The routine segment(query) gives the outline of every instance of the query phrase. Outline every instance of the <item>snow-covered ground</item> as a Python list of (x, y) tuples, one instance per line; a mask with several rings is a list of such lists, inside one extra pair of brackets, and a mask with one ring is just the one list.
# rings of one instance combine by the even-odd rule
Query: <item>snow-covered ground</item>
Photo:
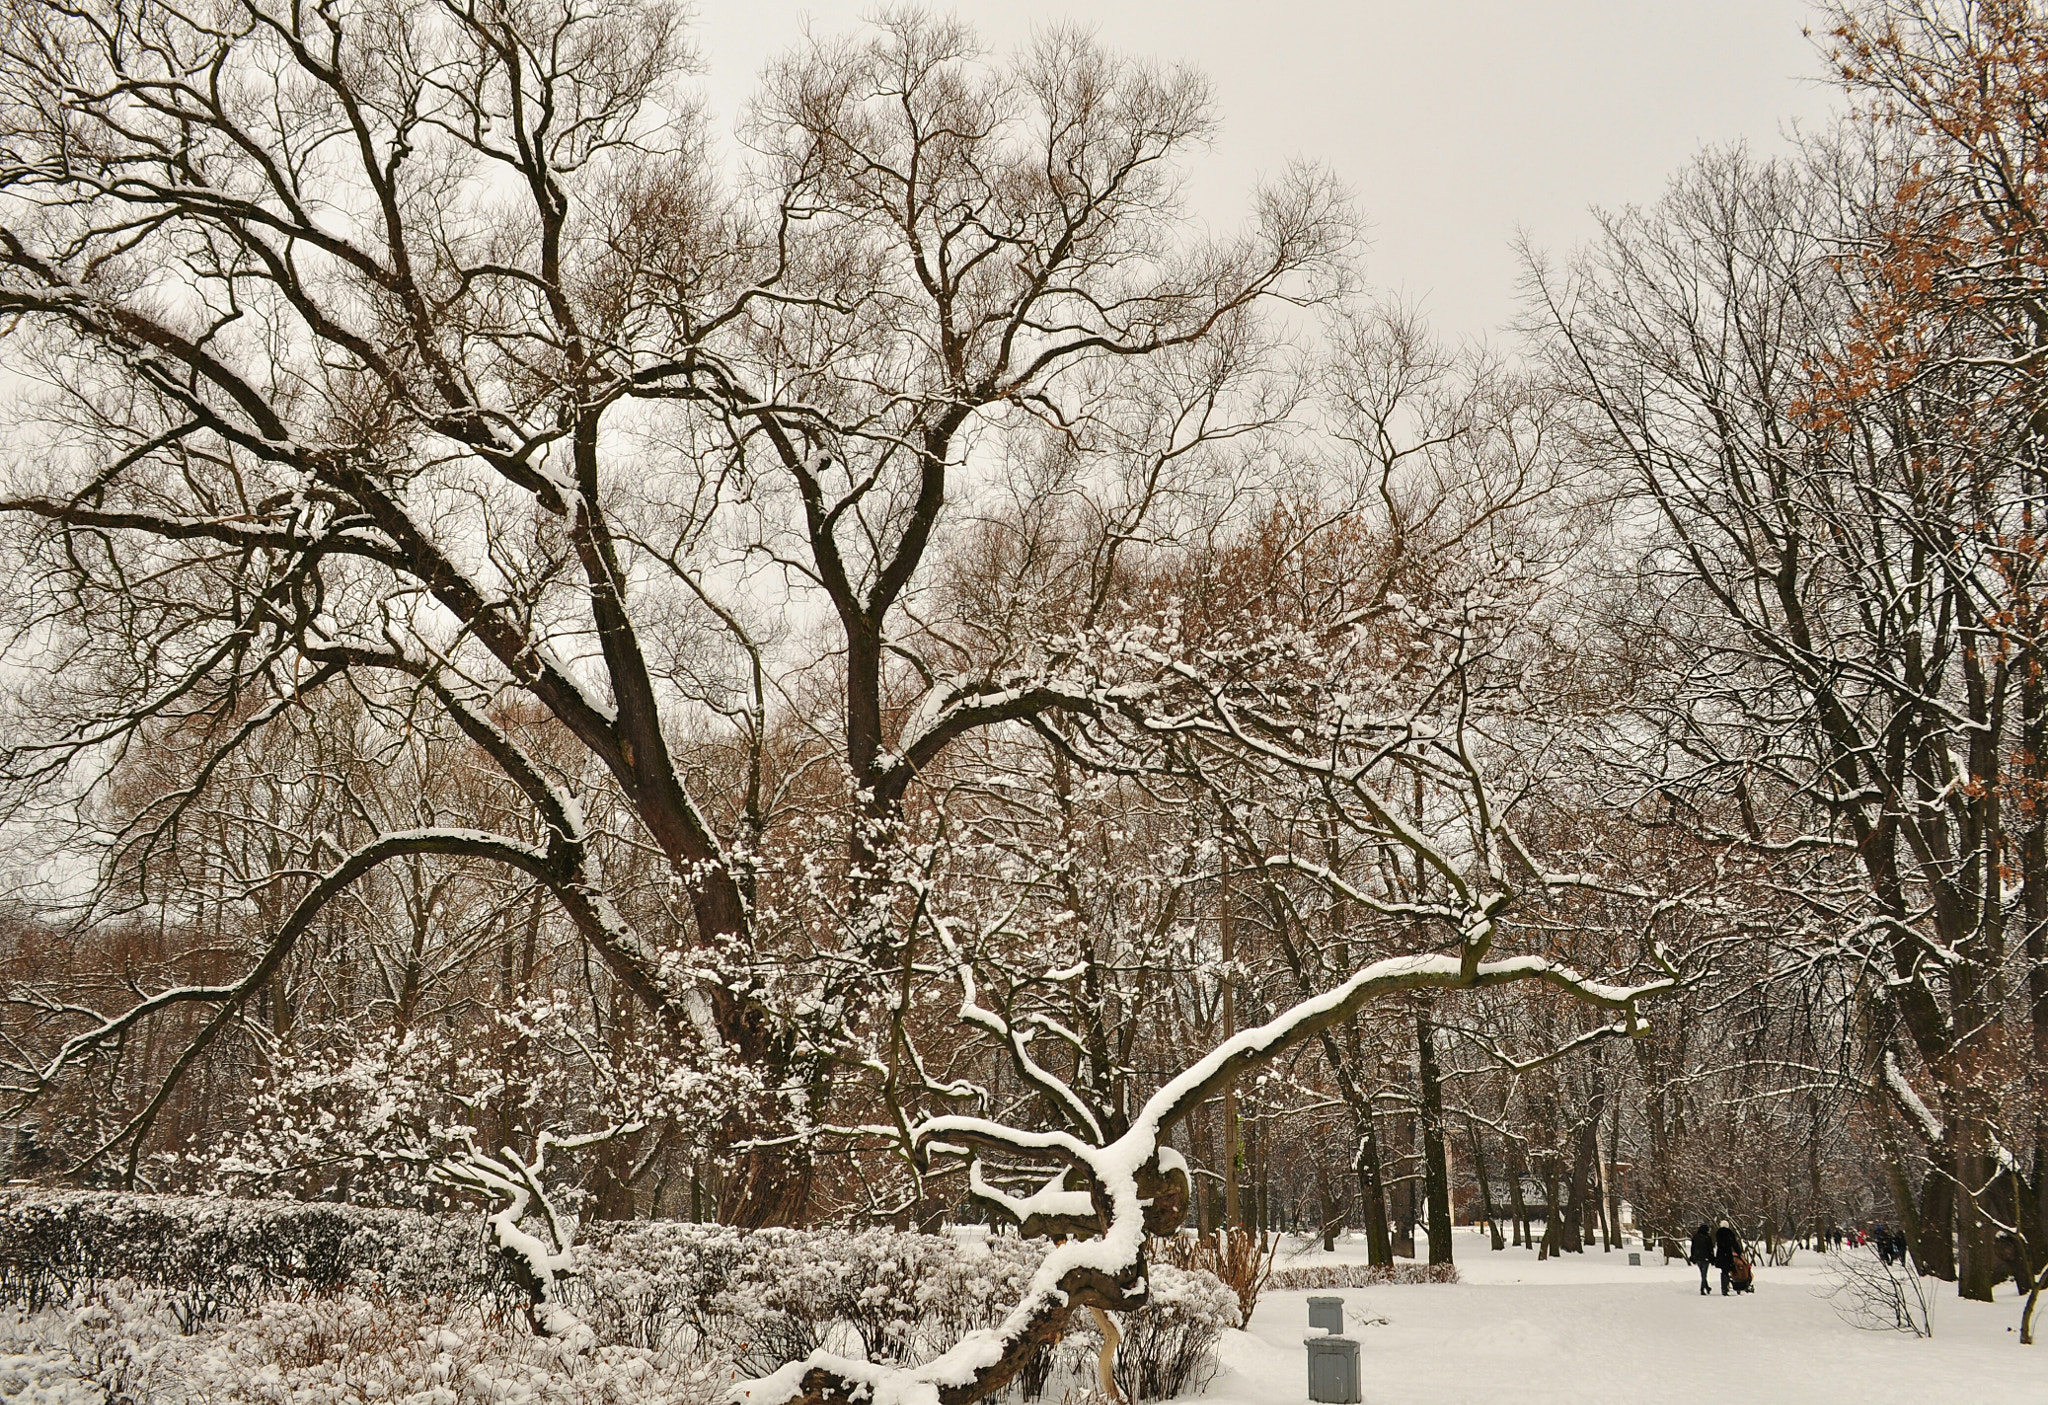
[[(1461, 1229), (1455, 1247), (1461, 1284), (1331, 1290), (1345, 1299), (1346, 1332), (1361, 1342), (1363, 1393), (1367, 1405), (1540, 1405), (1610, 1401), (1641, 1405), (1720, 1405), (1750, 1399), (1803, 1405), (2048, 1405), (2048, 1345), (2018, 1345), (2019, 1300), (2008, 1282), (1994, 1305), (1963, 1303), (1944, 1285), (1935, 1305), (1933, 1338), (1860, 1330), (1842, 1321), (1825, 1295), (1829, 1280), (1819, 1257), (1802, 1251), (1787, 1268), (1759, 1267), (1753, 1296), (1700, 1298), (1696, 1270), (1651, 1253), (1634, 1269), (1623, 1252), (1594, 1252), (1538, 1263), (1532, 1251), (1489, 1252), (1483, 1239)], [(1226, 1334), (1222, 1370), (1203, 1397), (1208, 1405), (1295, 1405), (1306, 1400), (1307, 1293), (1263, 1294), (1248, 1330)], [(1319, 1252), (1282, 1261), (1297, 1266), (1331, 1260)], [(1342, 1244), (1337, 1259), (1362, 1259), (1362, 1252)], [(1387, 1325), (1357, 1325), (1377, 1316)]]
[[(1653, 1253), (1632, 1269), (1624, 1253), (1571, 1255), (1539, 1264), (1530, 1251), (1489, 1252), (1482, 1237), (1459, 1232), (1460, 1284), (1332, 1290), (1344, 1299), (1347, 1333), (1360, 1340), (1367, 1405), (1552, 1405), (1618, 1402), (1640, 1405), (1721, 1405), (1750, 1400), (1816, 1405), (2048, 1405), (2048, 1345), (2022, 1348), (2017, 1342), (2018, 1301), (2007, 1284), (1996, 1304), (1962, 1304), (1944, 1284), (1937, 1295), (1933, 1339), (1858, 1329), (1841, 1320), (1825, 1294), (1831, 1280), (1821, 1258), (1803, 1251), (1789, 1268), (1760, 1267), (1754, 1296), (1700, 1298), (1695, 1271)], [(1225, 1333), (1220, 1371), (1199, 1405), (1304, 1405), (1308, 1293), (1271, 1291), (1261, 1297), (1249, 1330)], [(368, 1333), (395, 1365), (366, 1394), (336, 1393), (331, 1381), (306, 1378), (297, 1394), (280, 1386), (276, 1371), (254, 1372), (226, 1393), (181, 1394), (178, 1399), (252, 1401), (453, 1400), (446, 1390), (415, 1393), (413, 1377), (439, 1369), (416, 1324), (393, 1323), (389, 1331)], [(0, 1405), (86, 1405), (97, 1397), (81, 1379), (91, 1370), (51, 1342), (0, 1319)], [(462, 1400), (516, 1398), (566, 1405), (713, 1401), (718, 1391), (700, 1380), (671, 1391), (661, 1381), (595, 1363), (591, 1370), (533, 1374), (533, 1389), (515, 1397), (493, 1389), (461, 1394)], [(474, 1375), (496, 1379), (484, 1366), (521, 1369), (503, 1345), (478, 1340)], [(140, 1363), (153, 1355), (152, 1336), (115, 1343)], [(1330, 1262), (1329, 1255), (1283, 1253), (1282, 1264), (1295, 1267)], [(314, 1308), (287, 1304), (274, 1315), (286, 1326)], [(1346, 1243), (1335, 1258), (1360, 1262), (1363, 1247)], [(151, 1318), (140, 1326), (175, 1337), (175, 1329)]]

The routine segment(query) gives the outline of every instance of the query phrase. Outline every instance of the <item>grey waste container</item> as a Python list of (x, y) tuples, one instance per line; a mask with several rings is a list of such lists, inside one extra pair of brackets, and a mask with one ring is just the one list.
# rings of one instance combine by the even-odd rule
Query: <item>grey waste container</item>
[(1359, 1343), (1354, 1339), (1337, 1335), (1306, 1338), (1309, 1399), (1315, 1402), (1331, 1402), (1335, 1405), (1358, 1405), (1362, 1400)]
[(1314, 1329), (1320, 1329), (1332, 1334), (1341, 1334), (1343, 1330), (1343, 1298), (1339, 1296), (1310, 1296), (1307, 1300), (1309, 1326)]
[(1628, 1259), (1630, 1266), (1641, 1266), (1641, 1252), (1629, 1252)]

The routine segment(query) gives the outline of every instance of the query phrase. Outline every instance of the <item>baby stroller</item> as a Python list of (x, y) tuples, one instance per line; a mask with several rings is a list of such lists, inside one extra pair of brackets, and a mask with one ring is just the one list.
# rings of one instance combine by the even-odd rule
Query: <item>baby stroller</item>
[(1730, 1276), (1730, 1283), (1735, 1294), (1754, 1293), (1754, 1273), (1752, 1264), (1747, 1256), (1739, 1252), (1733, 1256), (1733, 1264)]

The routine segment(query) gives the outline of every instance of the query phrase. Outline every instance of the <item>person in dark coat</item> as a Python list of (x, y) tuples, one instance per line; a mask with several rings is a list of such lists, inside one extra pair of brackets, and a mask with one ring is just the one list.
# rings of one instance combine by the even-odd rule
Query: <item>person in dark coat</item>
[(1720, 1286), (1722, 1295), (1730, 1295), (1735, 1258), (1740, 1251), (1741, 1241), (1725, 1218), (1714, 1233), (1712, 1262), (1720, 1271)]
[(1700, 1278), (1700, 1295), (1710, 1295), (1708, 1275), (1714, 1259), (1714, 1238), (1712, 1230), (1706, 1223), (1701, 1223), (1692, 1236), (1688, 1261), (1698, 1267)]

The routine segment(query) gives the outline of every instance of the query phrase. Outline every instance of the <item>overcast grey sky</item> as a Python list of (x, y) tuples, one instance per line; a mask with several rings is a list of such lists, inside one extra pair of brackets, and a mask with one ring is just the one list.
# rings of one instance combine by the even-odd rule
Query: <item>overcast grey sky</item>
[[(1235, 224), (1255, 179), (1296, 155), (1327, 163), (1354, 192), (1370, 223), (1369, 280), (1420, 301), (1438, 330), (1456, 337), (1486, 333), (1513, 315), (1517, 268), (1509, 243), (1519, 225), (1543, 247), (1561, 252), (1591, 231), (1587, 208), (1653, 200), (1671, 173), (1704, 144), (1741, 140), (1775, 150), (1789, 121), (1822, 122), (1836, 101), (1814, 46), (1801, 33), (1811, 14), (1805, 0), (1322, 0), (1221, 3), (1217, 0), (961, 0), (948, 8), (974, 25), (993, 49), (1009, 48), (1046, 21), (1079, 19), (1117, 50), (1196, 65), (1212, 78), (1225, 128), (1191, 186), (1196, 214), (1217, 225)], [(806, 16), (821, 33), (851, 30), (877, 0), (699, 0), (695, 30), (715, 120), (726, 129), (765, 61), (797, 40)]]

